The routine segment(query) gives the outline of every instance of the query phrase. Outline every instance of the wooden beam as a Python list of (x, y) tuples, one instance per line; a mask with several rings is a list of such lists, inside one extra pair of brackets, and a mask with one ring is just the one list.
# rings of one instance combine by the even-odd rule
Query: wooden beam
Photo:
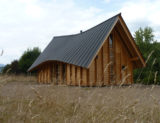
[(62, 65), (63, 71), (63, 75), (62, 73), (63, 79), (63, 84), (67, 85), (65, 84), (67, 84), (66, 81), (66, 74), (67, 70), (66, 69), (66, 63), (63, 63), (63, 67)]
[(106, 40), (103, 46), (103, 73), (104, 85), (107, 85), (107, 71), (106, 73), (107, 67), (107, 62), (108, 64), (107, 59), (107, 55), (108, 57), (107, 50), (107, 40)]
[(37, 82), (40, 83), (40, 70), (38, 70), (37, 77)]
[(63, 67), (63, 73), (62, 71), (63, 75), (62, 73), (63, 79), (63, 84), (67, 85), (66, 84), (66, 74), (67, 70), (66, 69), (66, 63), (63, 63), (62, 69)]
[(51, 63), (49, 63), (48, 66), (48, 80), (49, 78), (48, 83), (51, 83)]
[(82, 86), (83, 82), (83, 69), (84, 68), (80, 67), (80, 86)]
[(75, 68), (75, 85), (78, 86), (77, 73), (77, 71), (78, 67), (76, 65)]
[(126, 81), (128, 85), (130, 81), (130, 69), (129, 71), (130, 61), (128, 56), (127, 58), (127, 70)]
[(122, 76), (122, 80), (120, 81), (124, 84), (127, 84), (127, 79), (126, 81), (127, 73), (127, 66), (128, 68), (127, 63), (127, 56), (126, 58), (127, 55), (124, 48), (123, 50), (122, 48), (122, 57), (121, 55), (122, 61), (122, 66), (126, 67), (125, 68), (121, 70)]
[(115, 35), (115, 57), (116, 67), (115, 65), (116, 71), (116, 84), (120, 84), (121, 78), (121, 44), (119, 39), (118, 41), (118, 37), (117, 39), (118, 35)]
[(89, 69), (85, 69), (87, 70), (87, 86), (89, 87), (90, 86), (89, 79)]
[(45, 63), (45, 83), (47, 83), (47, 65)]
[(55, 62), (53, 62), (52, 69), (52, 80), (55, 85), (56, 81), (55, 70)]
[(43, 66), (43, 85), (45, 82), (45, 63)]
[(47, 83), (49, 83), (49, 63), (47, 63)]
[(75, 66), (73, 64), (71, 68), (72, 73), (71, 78), (71, 83), (72, 81), (71, 85), (75, 85)]
[(43, 67), (41, 67), (40, 76), (41, 74), (40, 81), (42, 84), (43, 82)]
[(139, 60), (139, 57), (134, 57), (129, 59), (131, 60), (129, 61), (135, 61)]
[(67, 85), (70, 85), (70, 64), (65, 64), (67, 65), (66, 70), (67, 70), (66, 73), (66, 77)]
[(105, 75), (104, 75), (106, 80), (104, 81), (106, 81), (105, 84), (105, 85), (109, 85), (110, 79), (110, 64), (109, 51), (109, 37), (106, 41), (106, 61), (107, 65), (106, 63), (105, 68), (104, 72), (105, 70)]
[(58, 73), (59, 71), (59, 84), (62, 84), (62, 79), (63, 81), (62, 76), (62, 63), (59, 63), (59, 68)]
[(39, 70), (39, 83), (41, 83), (41, 75), (42, 77), (41, 72), (41, 67)]
[(102, 69), (103, 66), (102, 61), (102, 48), (99, 52), (97, 60), (97, 85), (100, 86), (101, 86), (103, 82), (102, 77), (103, 76)]
[(50, 66), (50, 81), (52, 84), (53, 80), (53, 63), (51, 61)]
[(93, 85), (96, 86), (97, 82), (97, 59), (96, 57), (94, 61), (96, 62), (94, 62), (95, 64), (94, 63), (95, 69), (95, 80)]
[(43, 66), (43, 85), (45, 82), (45, 63)]
[(82, 68), (82, 86), (87, 86), (87, 69), (86, 68)]
[(40, 80), (41, 84), (43, 81), (43, 67), (41, 65), (41, 67), (40, 70), (41, 68), (40, 75), (41, 75)]
[(95, 83), (95, 61), (96, 60), (92, 61), (92, 63), (89, 69), (89, 86), (96, 86), (94, 85)]
[(48, 68), (49, 70), (48, 66), (48, 62), (46, 65), (46, 82), (47, 84), (49, 80), (48, 73)]
[(77, 78), (76, 82), (77, 80), (77, 85), (79, 85), (80, 87), (81, 81), (81, 68), (79, 67), (77, 67)]
[(101, 77), (101, 81), (102, 83), (100, 84), (104, 85), (104, 65), (103, 56), (104, 58), (103, 54), (103, 50), (104, 50), (102, 46), (101, 53), (101, 65), (102, 63), (101, 68), (102, 76)]

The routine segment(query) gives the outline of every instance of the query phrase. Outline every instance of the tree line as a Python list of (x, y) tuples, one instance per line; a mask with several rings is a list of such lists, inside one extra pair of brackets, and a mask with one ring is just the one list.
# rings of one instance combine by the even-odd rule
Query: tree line
[(2, 73), (3, 74), (7, 74), (5, 73), (10, 74), (17, 74), (15, 75), (20, 74), (27, 74), (27, 71), (28, 69), (33, 63), (39, 55), (40, 55), (41, 51), (38, 47), (36, 47), (32, 49), (27, 49), (22, 55), (19, 60), (14, 60), (9, 64), (8, 64), (3, 68)]
[(160, 42), (157, 42), (157, 40), (155, 40), (155, 35), (153, 33), (153, 29), (150, 27), (146, 27), (144, 28), (140, 28), (135, 32), (134, 37), (135, 41), (139, 48), (146, 62), (146, 67), (144, 68), (134, 70), (134, 82), (146, 84), (160, 84)]

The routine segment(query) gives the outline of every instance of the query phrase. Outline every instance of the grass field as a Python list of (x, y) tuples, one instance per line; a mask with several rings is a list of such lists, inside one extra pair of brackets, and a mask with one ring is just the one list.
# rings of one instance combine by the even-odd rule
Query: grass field
[(50, 84), (51, 85), (42, 85), (35, 83), (36, 79), (34, 77), (16, 76), (0, 76), (0, 123), (55, 123), (55, 122), (62, 123), (125, 123), (160, 123), (160, 87), (151, 85), (149, 86), (140, 85), (124, 86), (121, 87), (117, 86), (104, 87), (100, 88), (99, 87), (93, 88), (76, 87), (68, 86), (58, 86)]

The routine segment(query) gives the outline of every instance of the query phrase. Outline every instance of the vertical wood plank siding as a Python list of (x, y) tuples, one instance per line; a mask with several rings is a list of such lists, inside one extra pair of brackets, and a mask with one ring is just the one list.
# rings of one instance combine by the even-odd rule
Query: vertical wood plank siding
[(104, 85), (108, 85), (109, 83), (110, 74), (109, 73), (109, 68), (110, 64), (109, 57), (109, 39), (107, 39), (103, 47), (104, 47), (103, 50), (104, 54), (103, 52), (103, 58), (104, 56), (103, 60), (104, 72)]
[(83, 68), (82, 71), (82, 86), (87, 86), (87, 69)]
[(67, 68), (66, 68), (67, 70), (66, 73), (67, 71), (66, 76), (67, 85), (70, 85), (70, 64), (67, 64)]
[(94, 61), (95, 71), (95, 79), (94, 86), (98, 85), (97, 84), (97, 59), (96, 57)]
[(38, 83), (40, 83), (40, 70), (38, 70), (38, 76), (37, 74), (38, 78)]
[(102, 49), (101, 49), (98, 55), (97, 62), (97, 85), (100, 86), (102, 85), (102, 74), (103, 76), (102, 69), (102, 65), (103, 67), (102, 62)]
[(79, 67), (77, 67), (77, 78), (76, 82), (77, 80), (77, 85), (80, 86), (81, 82), (81, 68)]
[(53, 84), (56, 80), (55, 71), (55, 65), (56, 64), (52, 63), (52, 78)]
[(70, 65), (72, 66), (71, 69), (72, 72), (70, 73), (72, 73), (71, 78), (71, 85), (75, 85), (75, 66), (74, 65)]
[(95, 60), (94, 60), (91, 65), (89, 69), (89, 86), (95, 86)]
[(120, 45), (121, 45), (119, 40), (118, 39), (116, 34), (115, 39), (115, 51), (116, 61), (115, 59), (116, 65), (116, 84), (120, 84), (121, 82), (121, 49)]

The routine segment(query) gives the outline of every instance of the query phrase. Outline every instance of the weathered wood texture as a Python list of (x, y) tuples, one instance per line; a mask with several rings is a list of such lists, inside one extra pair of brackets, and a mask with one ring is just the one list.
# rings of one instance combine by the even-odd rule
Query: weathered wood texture
[(88, 80), (89, 86), (95, 86), (95, 60), (94, 60), (91, 65), (89, 69), (89, 82)]
[(81, 82), (81, 68), (79, 67), (77, 67), (77, 72), (76, 85), (80, 86)]
[(103, 47), (103, 73), (104, 85), (108, 85), (109, 83), (109, 40), (107, 39), (104, 44)]
[(70, 79), (70, 64), (67, 64), (66, 73), (66, 81), (67, 85), (70, 85), (71, 80)]

